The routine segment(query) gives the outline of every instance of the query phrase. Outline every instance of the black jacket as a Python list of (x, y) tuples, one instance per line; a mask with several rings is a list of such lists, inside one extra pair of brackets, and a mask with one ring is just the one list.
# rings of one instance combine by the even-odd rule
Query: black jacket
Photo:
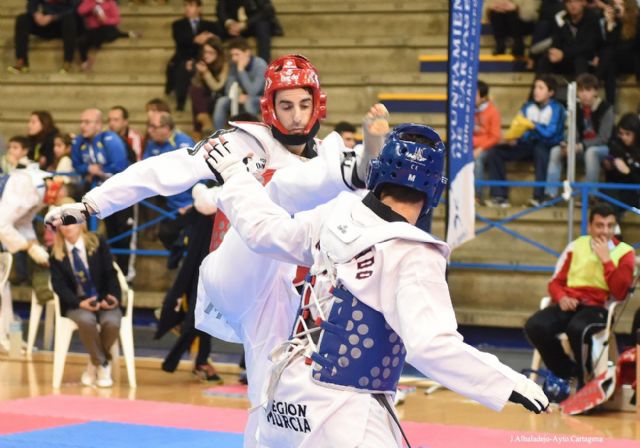
[(230, 19), (238, 21), (238, 11), (240, 7), (244, 7), (247, 18), (247, 25), (249, 27), (258, 22), (267, 22), (271, 24), (271, 34), (275, 36), (279, 36), (283, 35), (282, 28), (276, 17), (276, 12), (271, 0), (218, 0), (217, 4), (216, 13), (221, 26), (224, 30), (225, 22)]
[(220, 31), (218, 23), (200, 18), (198, 24), (196, 33), (194, 33), (189, 19), (184, 18), (174, 21), (172, 25), (172, 35), (176, 46), (173, 60), (187, 60), (196, 58), (198, 56), (199, 46), (193, 42), (194, 37), (202, 32), (208, 31), (218, 36), (220, 35)]
[[(91, 254), (87, 253), (88, 265), (89, 271), (92, 279), (98, 292), (98, 300), (102, 299), (109, 294), (114, 295), (121, 303), (121, 291), (115, 268), (113, 266), (113, 259), (107, 242), (100, 236), (98, 248)], [(50, 257), (51, 281), (53, 290), (60, 298), (61, 313), (65, 315), (68, 310), (79, 308), (80, 301), (85, 299), (77, 296), (77, 285), (76, 280), (68, 254), (65, 253), (64, 259), (60, 260)]]
[(571, 23), (567, 14), (561, 17), (556, 16), (556, 22), (552, 34), (552, 47), (562, 50), (566, 59), (572, 59), (576, 57), (585, 57), (588, 61), (594, 57), (602, 42), (599, 20), (597, 14), (586, 8), (584, 14), (580, 22), (576, 24)]

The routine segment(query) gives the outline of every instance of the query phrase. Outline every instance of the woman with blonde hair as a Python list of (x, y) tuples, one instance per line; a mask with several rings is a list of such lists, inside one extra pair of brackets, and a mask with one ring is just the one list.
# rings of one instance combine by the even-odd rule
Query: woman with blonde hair
[(81, 375), (81, 383), (86, 386), (111, 387), (113, 383), (111, 376), (110, 349), (118, 337), (122, 312), (119, 306), (121, 299), (121, 291), (109, 246), (104, 239), (88, 231), (85, 224), (76, 224), (60, 227), (56, 233), (50, 260), (52, 290), (58, 295), (62, 315), (72, 319), (78, 326), (80, 338), (90, 358), (86, 371)]

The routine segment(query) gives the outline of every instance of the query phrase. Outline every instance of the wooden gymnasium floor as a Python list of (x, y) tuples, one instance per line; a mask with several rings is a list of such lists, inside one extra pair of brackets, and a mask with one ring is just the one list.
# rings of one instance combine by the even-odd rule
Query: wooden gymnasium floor
[[(397, 410), (403, 421), (421, 422), (440, 425), (450, 425), (471, 431), (480, 428), (488, 429), (498, 441), (492, 446), (566, 446), (625, 447), (640, 446), (640, 420), (635, 413), (605, 412), (577, 417), (563, 416), (557, 411), (547, 415), (536, 415), (528, 413), (518, 406), (509, 404), (501, 413), (494, 412), (447, 390), (440, 390), (425, 396), (423, 387), (418, 387)], [(110, 389), (98, 389), (82, 387), (79, 383), (79, 378), (86, 362), (86, 355), (70, 354), (66, 366), (62, 388), (55, 393), (50, 385), (52, 365), (50, 352), (35, 353), (33, 361), (18, 361), (0, 357), (0, 407), (10, 408), (9, 400), (56, 395), (159, 401), (222, 408), (245, 409), (249, 404), (245, 399), (204, 396), (203, 392), (208, 386), (194, 380), (189, 371), (189, 364), (183, 361), (178, 371), (173, 374), (163, 373), (159, 367), (160, 361), (152, 358), (137, 358), (138, 389), (133, 390), (128, 387), (123, 363), (114, 372), (114, 387)], [(220, 370), (227, 385), (237, 383), (236, 366), (221, 365)], [(532, 433), (544, 433), (559, 436), (554, 440), (538, 443), (522, 437)], [(590, 442), (583, 441), (585, 437), (593, 437)], [(458, 446), (445, 443), (436, 446)], [(584, 438), (578, 441), (577, 436)]]

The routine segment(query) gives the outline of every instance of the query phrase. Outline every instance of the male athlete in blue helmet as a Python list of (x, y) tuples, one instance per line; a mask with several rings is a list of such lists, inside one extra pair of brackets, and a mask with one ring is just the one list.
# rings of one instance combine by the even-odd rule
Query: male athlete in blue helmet
[(405, 124), (397, 127), (389, 134), (379, 156), (371, 162), (367, 183), (370, 193), (364, 198), (346, 192), (313, 210), (292, 217), (272, 201), (224, 140), (209, 140), (207, 164), (224, 184), (217, 203), (252, 250), (294, 264), (311, 266), (298, 313), (290, 338), (271, 353), (273, 364), (262, 398), (257, 438), (259, 447), (402, 447), (401, 432), (389, 403), (395, 391), (405, 360), (432, 379), (495, 410), (501, 410), (507, 401), (517, 402), (536, 414), (546, 410), (549, 401), (539, 387), (492, 356), (465, 344), (459, 335), (445, 277), (448, 246), (415, 226), (419, 217), (437, 205), (446, 182), (443, 176), (445, 149), (437, 133), (425, 125)]

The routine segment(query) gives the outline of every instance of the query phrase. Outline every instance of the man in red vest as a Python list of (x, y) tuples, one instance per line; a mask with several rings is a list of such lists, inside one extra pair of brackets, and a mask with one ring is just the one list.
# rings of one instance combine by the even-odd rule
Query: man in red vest
[[(614, 235), (617, 224), (614, 209), (607, 204), (598, 204), (591, 208), (589, 219), (588, 235), (582, 236), (570, 243), (561, 255), (548, 288), (552, 302), (551, 306), (538, 311), (525, 323), (525, 332), (529, 340), (540, 353), (545, 365), (558, 377), (566, 379), (577, 377), (579, 386), (583, 384), (586, 364), (590, 359), (583, 359), (583, 342), (590, 342), (590, 336), (599, 331), (605, 326), (607, 317), (606, 302), (611, 298), (620, 301), (624, 299), (631, 284), (634, 270), (635, 255), (633, 247), (616, 239)], [(573, 360), (565, 353), (556, 335), (563, 332), (567, 334), (575, 359)]]

